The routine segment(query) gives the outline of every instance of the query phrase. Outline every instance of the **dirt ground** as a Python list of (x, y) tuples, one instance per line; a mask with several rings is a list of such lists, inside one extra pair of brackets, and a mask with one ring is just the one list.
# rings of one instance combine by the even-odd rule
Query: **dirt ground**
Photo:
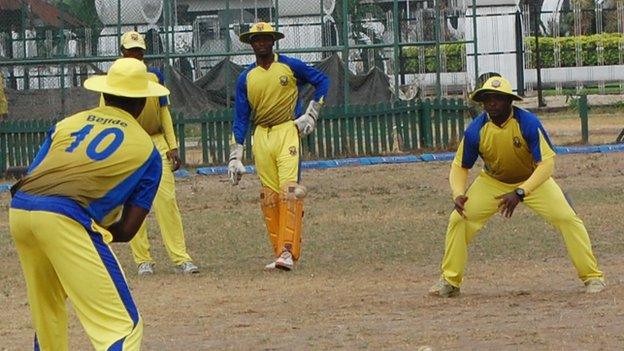
[[(309, 189), (306, 208), (303, 258), (293, 272), (265, 272), (261, 269), (272, 258), (259, 210), (258, 195), (259, 184), (254, 175), (244, 177), (240, 188), (232, 188), (219, 176), (197, 176), (179, 181), (177, 185), (189, 251), (203, 271), (195, 277), (174, 275), (152, 216), (149, 220), (152, 251), (157, 264), (155, 276), (139, 279), (126, 244), (114, 244), (145, 322), (143, 346), (145, 350), (459, 350), (620, 350), (624, 344), (624, 256), (622, 201), (624, 190), (624, 158), (619, 154), (565, 155), (557, 158), (556, 177), (589, 229), (596, 256), (607, 277), (608, 289), (594, 296), (585, 295), (557, 232), (523, 206), (507, 221), (495, 215), (470, 247), (470, 258), (460, 298), (442, 299), (425, 296), (428, 289), (437, 279), (447, 221), (451, 205), (447, 178), (448, 162), (360, 167), (304, 172), (303, 178)], [(0, 342), (0, 350), (30, 350), (33, 336), (24, 282), (7, 227), (8, 193), (0, 193)], [(91, 348), (77, 319), (73, 316), (69, 331), (71, 350), (87, 350)]]

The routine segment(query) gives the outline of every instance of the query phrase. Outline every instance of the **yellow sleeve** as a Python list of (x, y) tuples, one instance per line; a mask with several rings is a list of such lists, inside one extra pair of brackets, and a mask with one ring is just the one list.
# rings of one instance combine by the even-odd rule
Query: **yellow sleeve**
[(460, 142), (456, 151), (456, 153), (453, 161), (453, 165), (456, 165), (461, 168), (463, 155), (464, 143), (464, 139), (466, 138), (463, 138)]
[(103, 94), (100, 94), (99, 105), (99, 107), (102, 107), (106, 105), (103, 97)]
[(166, 141), (168, 145), (170, 150), (177, 149), (178, 146), (174, 130), (172, 118), (168, 108), (168, 106), (161, 106), (160, 110), (162, 129)]
[(451, 167), (451, 170), (449, 176), (449, 181), (451, 188), (452, 192), (453, 200), (459, 196), (464, 195), (466, 188), (467, 178), (468, 180), (469, 169), (461, 167), (454, 162)]
[(551, 177), (554, 171), (554, 157), (549, 157), (538, 164), (536, 168), (528, 179), (522, 184), (518, 187), (523, 189), (526, 195), (528, 195), (547, 180)]

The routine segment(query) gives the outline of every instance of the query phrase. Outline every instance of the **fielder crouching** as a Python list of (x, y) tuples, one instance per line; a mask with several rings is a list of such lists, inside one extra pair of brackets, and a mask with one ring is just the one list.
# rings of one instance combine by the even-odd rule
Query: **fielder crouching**
[[(260, 22), (252, 26), (250, 31), (240, 35), (240, 41), (252, 45), (257, 61), (240, 74), (237, 81), (235, 110), (232, 132), (231, 154), (228, 169), (228, 175), (233, 185), (237, 185), (245, 171), (242, 162), (245, 138), (252, 118), (255, 126), (252, 149), (258, 174), (262, 184), (261, 197), (261, 206), (270, 240), (277, 260), (267, 265), (264, 269), (276, 269), (291, 270), (296, 260), (300, 258), (303, 211), (303, 200), (306, 190), (300, 183), (300, 137), (307, 135), (314, 131), (317, 118), (329, 87), (329, 78), (318, 70), (297, 59), (273, 53), (273, 46), (276, 40), (284, 38), (283, 34), (274, 30), (268, 23)], [(308, 83), (315, 87), (315, 94), (305, 113), (301, 113), (302, 107), (299, 98), (299, 88)]]
[[(454, 203), (454, 210), (450, 217), (446, 235), (444, 257), (441, 265), (442, 277), (429, 291), (432, 296), (453, 297), (459, 294), (468, 257), (468, 245), (492, 215), (499, 211), (504, 217), (511, 217), (517, 205), (522, 202), (556, 228), (561, 234), (570, 257), (579, 277), (585, 285), (587, 294), (601, 292), (605, 286), (603, 274), (599, 269), (591, 247), (590, 238), (582, 221), (568, 202), (559, 186), (553, 179), (555, 152), (546, 132), (537, 116), (529, 111), (513, 106), (513, 101), (522, 99), (513, 93), (510, 83), (504, 77), (491, 77), (470, 96), (472, 100), (482, 104), (485, 111), (475, 118), (467, 128), (461, 141), (451, 168), (449, 177)], [(467, 187), (468, 174), (479, 156), (484, 162), (483, 170), (471, 185)]]

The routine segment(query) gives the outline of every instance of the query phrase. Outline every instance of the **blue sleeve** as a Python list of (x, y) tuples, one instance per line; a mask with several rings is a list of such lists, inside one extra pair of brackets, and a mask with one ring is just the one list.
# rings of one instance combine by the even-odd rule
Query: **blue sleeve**
[(249, 128), (251, 116), (251, 107), (248, 100), (247, 91), (247, 76), (250, 70), (245, 70), (238, 78), (236, 88), (234, 116), (232, 130), (236, 143), (243, 145)]
[(536, 115), (524, 110), (516, 108), (514, 113), (519, 122), (522, 135), (526, 141), (529, 149), (535, 162), (542, 162), (542, 154), (540, 144), (540, 132), (544, 137), (553, 151), (554, 150), (553, 146), (546, 131)]
[(162, 163), (160, 155), (157, 149), (155, 147), (154, 149), (147, 163), (148, 163), (146, 168), (130, 196), (124, 205), (134, 205), (140, 207), (149, 211), (159, 186), (162, 173)]
[(486, 113), (482, 113), (472, 121), (464, 133), (464, 142), (461, 166), (468, 169), (472, 168), (474, 164), (478, 158), (479, 154), (480, 132), (482, 128), (487, 122), (487, 117)]
[(35, 169), (36, 169), (46, 156), (48, 153), (52, 143), (52, 137), (55, 131), (56, 126), (53, 126), (48, 132), (44, 141), (40, 147), (37, 154), (31, 163), (28, 169), (27, 173), (31, 173)]
[(330, 83), (329, 77), (319, 70), (309, 65), (298, 59), (279, 55), (279, 61), (288, 65), (293, 71), (295, 78), (302, 84), (308, 83), (314, 86), (315, 88), (314, 100), (320, 102), (324, 100), (327, 95)]
[[(149, 67), (148, 72), (155, 74), (158, 78), (159, 85), (160, 84), (164, 86), (165, 82), (165, 78), (163, 73), (157, 68), (155, 67)], [(169, 101), (168, 96), (160, 96), (159, 99), (159, 103), (161, 107), (169, 105)]]

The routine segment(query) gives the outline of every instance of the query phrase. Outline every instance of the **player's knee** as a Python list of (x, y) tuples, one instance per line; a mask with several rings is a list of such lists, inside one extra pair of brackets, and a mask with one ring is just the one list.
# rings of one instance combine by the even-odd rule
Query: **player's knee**
[(557, 211), (549, 216), (549, 221), (555, 225), (568, 224), (578, 224), (583, 225), (582, 220), (572, 211)]

